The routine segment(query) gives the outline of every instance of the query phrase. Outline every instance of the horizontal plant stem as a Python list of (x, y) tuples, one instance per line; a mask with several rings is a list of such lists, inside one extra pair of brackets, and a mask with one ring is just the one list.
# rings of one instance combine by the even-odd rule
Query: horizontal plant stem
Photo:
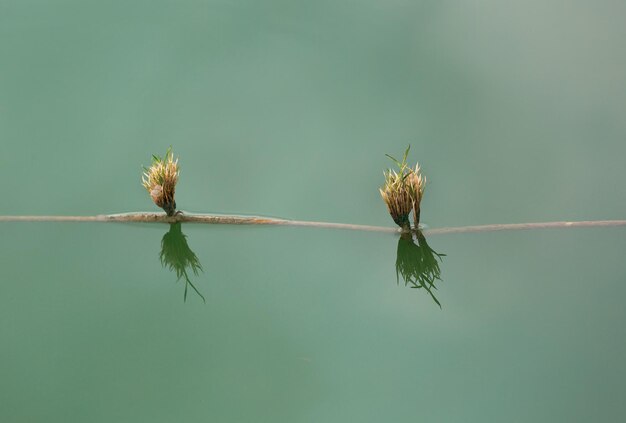
[(524, 230), (537, 229), (562, 228), (600, 227), (609, 227), (626, 226), (626, 220), (597, 220), (595, 221), (566, 221), (546, 222), (507, 224), (497, 224), (455, 227), (437, 228), (429, 229), (422, 231), (426, 235), (434, 235), (460, 233), (490, 232), (499, 231)]
[[(146, 222), (169, 223), (183, 222), (192, 223), (236, 225), (274, 225), (310, 227), (393, 233), (401, 232), (399, 228), (341, 223), (292, 220), (267, 217), (231, 215), (193, 214), (184, 213), (169, 217), (162, 213), (135, 212), (129, 213), (89, 216), (0, 216), (0, 222)], [(434, 235), (519, 230), (558, 228), (597, 227), (609, 227), (626, 226), (626, 220), (597, 220), (593, 221), (565, 221), (511, 224), (498, 224), (426, 229), (421, 231), (426, 235)]]

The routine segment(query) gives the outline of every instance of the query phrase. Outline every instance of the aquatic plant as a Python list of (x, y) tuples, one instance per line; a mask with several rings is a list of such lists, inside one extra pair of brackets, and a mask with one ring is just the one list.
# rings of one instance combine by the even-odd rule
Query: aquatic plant
[(388, 169), (384, 171), (385, 183), (379, 190), (382, 197), (394, 222), (405, 231), (410, 230), (409, 214), (413, 211), (414, 227), (418, 228), (420, 217), (420, 207), (424, 192), (426, 182), (426, 178), (422, 176), (419, 164), (416, 164), (415, 168), (411, 168), (407, 163), (408, 154), (410, 149), (410, 144), (404, 154), (401, 162), (392, 156), (385, 154), (398, 166), (398, 170)]
[(412, 202), (408, 187), (401, 175), (392, 170), (388, 170), (385, 174), (385, 186), (379, 190), (382, 197), (394, 222), (404, 230), (410, 230), (410, 226), (409, 215), (412, 209)]
[(182, 233), (182, 226), (180, 222), (170, 224), (170, 229), (163, 237), (161, 243), (161, 251), (159, 256), (162, 266), (168, 268), (176, 273), (178, 280), (184, 278), (185, 282), (184, 299), (186, 301), (188, 286), (191, 286), (194, 291), (206, 302), (204, 297), (198, 290), (189, 278), (188, 270), (190, 270), (197, 276), (199, 271), (203, 271), (201, 264), (197, 256), (190, 248), (186, 239), (186, 235)]
[(408, 176), (407, 181), (409, 185), (409, 191), (411, 195), (413, 212), (414, 223), (414, 227), (417, 229), (419, 225), (421, 210), (420, 208), (425, 188), (426, 178), (422, 176), (420, 166), (417, 162), (415, 168), (410, 171)]
[(411, 284), (411, 288), (425, 289), (430, 295), (437, 305), (442, 306), (432, 291), (436, 290), (435, 281), (441, 281), (441, 271), (438, 263), (447, 255), (435, 252), (427, 243), (426, 239), (421, 231), (417, 230), (415, 236), (417, 244), (414, 241), (412, 232), (402, 233), (398, 241), (396, 265), (396, 275), (398, 284), (401, 275), (405, 283), (405, 286)]
[(152, 156), (152, 165), (148, 168), (144, 167), (144, 172), (142, 176), (142, 184), (150, 195), (154, 203), (159, 207), (165, 210), (167, 216), (172, 216), (176, 213), (175, 190), (179, 175), (178, 159), (174, 160), (172, 149), (170, 147), (163, 158), (155, 155)]

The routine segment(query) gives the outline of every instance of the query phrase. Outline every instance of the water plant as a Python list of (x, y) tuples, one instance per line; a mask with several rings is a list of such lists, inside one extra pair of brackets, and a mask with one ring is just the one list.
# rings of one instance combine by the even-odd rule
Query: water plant
[(436, 290), (435, 281), (441, 281), (441, 273), (439, 262), (447, 255), (435, 252), (428, 244), (425, 237), (421, 231), (417, 230), (415, 234), (416, 243), (413, 238), (413, 234), (409, 232), (402, 233), (398, 241), (396, 264), (396, 275), (398, 284), (401, 276), (405, 283), (405, 286), (410, 284), (412, 288), (423, 289), (428, 292), (437, 305), (442, 306), (432, 291)]
[(426, 182), (426, 178), (422, 176), (419, 164), (413, 168), (408, 165), (407, 160), (410, 149), (410, 144), (405, 152), (401, 162), (389, 154), (385, 154), (398, 166), (398, 170), (388, 169), (384, 171), (385, 181), (383, 187), (379, 189), (381, 195), (394, 222), (404, 231), (410, 231), (410, 226), (409, 216), (412, 210), (415, 229), (417, 229), (420, 221), (421, 201), (423, 197)]
[(143, 167), (142, 184), (147, 191), (156, 205), (164, 210), (168, 216), (172, 216), (176, 214), (175, 189), (178, 180), (179, 174), (178, 157), (175, 161), (171, 147), (168, 148), (164, 157), (160, 157), (155, 155), (152, 156), (152, 163), (149, 168)]
[(186, 236), (182, 231), (182, 226), (180, 222), (170, 224), (170, 229), (163, 237), (161, 243), (161, 251), (159, 256), (162, 266), (168, 268), (176, 273), (178, 280), (184, 278), (185, 282), (184, 299), (186, 301), (188, 289), (188, 285), (206, 302), (204, 297), (190, 280), (188, 270), (192, 271), (194, 275), (198, 275), (199, 271), (203, 271), (201, 264), (196, 254), (192, 251), (187, 242)]

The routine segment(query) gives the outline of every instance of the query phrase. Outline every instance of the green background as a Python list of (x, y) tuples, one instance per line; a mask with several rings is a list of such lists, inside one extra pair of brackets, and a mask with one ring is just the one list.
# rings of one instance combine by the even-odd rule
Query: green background
[[(393, 226), (377, 191), (389, 153), (398, 156), (411, 143), (411, 161), (419, 160), (428, 180), (421, 218), (429, 227), (559, 220), (623, 219), (626, 206), (626, 95), (625, 6), (615, 1), (263, 1), (0, 1), (0, 214), (94, 214), (156, 209), (140, 183), (141, 166), (172, 144), (182, 167), (177, 193), (178, 207), (188, 211), (255, 214), (310, 220)], [(395, 284), (396, 235), (301, 228), (182, 226), (205, 271), (192, 280), (207, 299), (206, 306), (193, 292), (183, 304), (183, 284), (159, 264), (160, 241), (168, 226), (155, 224), (1, 223), (0, 246), (0, 420), (9, 422), (330, 421), (619, 421), (624, 414), (626, 293), (625, 229), (613, 228), (432, 236), (428, 244), (447, 255), (441, 266), (444, 281), (437, 285), (442, 310), (422, 291)]]

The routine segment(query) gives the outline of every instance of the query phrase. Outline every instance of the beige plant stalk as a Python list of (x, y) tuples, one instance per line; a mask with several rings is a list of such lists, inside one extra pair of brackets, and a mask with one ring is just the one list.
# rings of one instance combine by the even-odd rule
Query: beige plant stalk
[(152, 165), (148, 168), (144, 168), (144, 172), (142, 176), (142, 184), (149, 194), (155, 204), (159, 207), (163, 208), (168, 216), (172, 216), (176, 213), (175, 190), (179, 175), (178, 159), (174, 160), (172, 149), (170, 147), (163, 158), (153, 155), (152, 158)]

